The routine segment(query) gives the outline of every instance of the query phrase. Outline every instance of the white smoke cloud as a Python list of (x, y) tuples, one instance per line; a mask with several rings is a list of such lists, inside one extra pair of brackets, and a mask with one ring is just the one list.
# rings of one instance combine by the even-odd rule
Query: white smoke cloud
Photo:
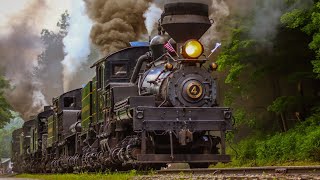
[(267, 41), (272, 44), (273, 39), (277, 36), (278, 28), (281, 24), (280, 19), (283, 14), (297, 7), (302, 8), (306, 8), (310, 7), (313, 3), (313, 1), (311, 0), (298, 0), (294, 3), (289, 6), (288, 5), (286, 1), (272, 0), (261, 0), (257, 2), (259, 3), (255, 3), (253, 25), (250, 32), (251, 37), (259, 41), (265, 42)]
[(45, 97), (41, 91), (39, 90), (35, 90), (37, 91), (33, 91), (33, 107), (39, 107), (39, 110), (38, 111), (42, 110), (43, 106), (49, 105), (48, 104), (45, 99)]
[(151, 35), (152, 31), (153, 31), (156, 24), (160, 18), (162, 13), (162, 10), (153, 3), (151, 3), (149, 8), (148, 9), (144, 14), (143, 17), (144, 15), (145, 21), (145, 25), (149, 35)]
[(280, 18), (283, 13), (284, 13), (285, 9), (286, 2), (284, 1), (273, 0), (269, 0), (267, 1), (260, 1), (256, 7), (255, 8), (254, 24), (252, 28), (250, 33), (253, 38), (259, 40), (271, 40), (276, 36), (277, 32), (277, 28), (280, 23)]
[(67, 54), (65, 58), (62, 62), (63, 66), (63, 72), (64, 92), (69, 90), (70, 83), (74, 77), (73, 77), (78, 70), (87, 60), (90, 53), (90, 32), (92, 25), (91, 21), (85, 12), (85, 4), (83, 1), (73, 0), (73, 4), (70, 15), (70, 25), (68, 30), (68, 34), (63, 41), (65, 46), (64, 50), (66, 54)]

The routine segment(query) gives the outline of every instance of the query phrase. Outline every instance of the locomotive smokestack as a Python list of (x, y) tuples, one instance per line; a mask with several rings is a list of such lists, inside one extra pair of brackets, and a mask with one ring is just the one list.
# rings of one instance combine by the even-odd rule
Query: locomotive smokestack
[(183, 43), (190, 39), (200, 39), (205, 32), (211, 27), (211, 23), (209, 19), (209, 10), (208, 6), (209, 2), (204, 0), (195, 2), (176, 0), (167, 1), (164, 7), (164, 11), (161, 17), (162, 26), (165, 30), (175, 41), (179, 43)]

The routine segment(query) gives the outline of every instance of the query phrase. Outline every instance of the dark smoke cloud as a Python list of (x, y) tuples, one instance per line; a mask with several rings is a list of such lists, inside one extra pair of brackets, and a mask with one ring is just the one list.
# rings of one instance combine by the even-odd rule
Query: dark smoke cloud
[(37, 55), (40, 54), (42, 48), (41, 39), (34, 29), (36, 23), (41, 19), (41, 15), (47, 7), (44, 1), (39, 0), (35, 1), (17, 15), (10, 19), (11, 24), (9, 24), (9, 33), (5, 34), (0, 37), (0, 65), (2, 70), (2, 74), (11, 82), (12, 89), (6, 93), (7, 98), (9, 102), (14, 108), (17, 111), (27, 120), (30, 116), (39, 111), (46, 103), (44, 97), (39, 88), (40, 82), (35, 78), (33, 70), (37, 65)]
[(144, 20), (143, 16), (144, 12), (148, 9), (150, 1), (152, 0), (90, 0), (92, 1), (87, 0), (86, 2), (88, 15), (95, 23), (92, 28), (90, 36), (93, 43), (98, 46), (104, 55), (126, 47), (127, 47), (129, 42), (138, 39), (142, 34), (146, 33), (146, 29), (144, 25)]

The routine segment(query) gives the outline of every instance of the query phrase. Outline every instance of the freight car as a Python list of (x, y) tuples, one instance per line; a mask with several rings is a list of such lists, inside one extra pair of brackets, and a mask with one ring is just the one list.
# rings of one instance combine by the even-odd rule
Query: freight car
[[(13, 145), (20, 144), (20, 149), (13, 149), (14, 165), (19, 171), (40, 172), (54, 172), (92, 171), (108, 169), (126, 170), (134, 168), (158, 168), (168, 163), (182, 162), (189, 163), (191, 168), (207, 168), (210, 163), (229, 162), (230, 158), (225, 151), (225, 132), (232, 130), (231, 118), (232, 113), (229, 107), (218, 107), (217, 98), (216, 81), (212, 78), (211, 73), (218, 66), (214, 63), (210, 64), (204, 53), (203, 45), (198, 41), (211, 26), (211, 22), (208, 17), (208, 5), (200, 2), (192, 2), (171, 1), (165, 5), (159, 26), (159, 34), (152, 39), (149, 46), (141, 46), (125, 48), (97, 61), (91, 68), (96, 68), (96, 76), (82, 88), (68, 92), (54, 99), (52, 106), (48, 107), (33, 120), (26, 122), (22, 129), (14, 132)], [(209, 64), (209, 69), (205, 68), (204, 64)]]

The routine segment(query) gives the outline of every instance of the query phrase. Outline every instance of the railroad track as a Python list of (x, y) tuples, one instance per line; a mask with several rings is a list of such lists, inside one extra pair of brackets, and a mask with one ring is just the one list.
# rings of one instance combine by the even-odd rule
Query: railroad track
[(203, 174), (212, 175), (255, 175), (259, 174), (288, 175), (311, 175), (314, 177), (319, 177), (320, 179), (320, 166), (270, 166), (268, 167), (256, 167), (234, 168), (220, 168), (198, 169), (171, 169), (161, 170), (157, 171), (157, 174), (162, 175), (177, 174), (181, 173), (186, 174), (200, 174), (205, 175)]

